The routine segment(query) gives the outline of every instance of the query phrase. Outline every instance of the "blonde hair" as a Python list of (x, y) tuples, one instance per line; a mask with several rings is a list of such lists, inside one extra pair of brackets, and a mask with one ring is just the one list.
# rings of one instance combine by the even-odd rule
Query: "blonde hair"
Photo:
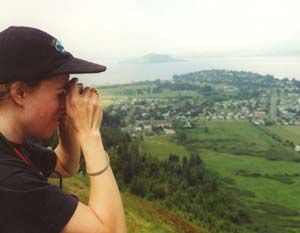
[(4, 101), (8, 96), (10, 92), (12, 84), (12, 82), (8, 83), (0, 83), (0, 102)]

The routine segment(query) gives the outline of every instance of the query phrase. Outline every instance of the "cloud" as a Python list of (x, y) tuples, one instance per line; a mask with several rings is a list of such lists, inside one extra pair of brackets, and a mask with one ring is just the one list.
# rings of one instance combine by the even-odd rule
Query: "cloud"
[(217, 0), (166, 0), (162, 1), (156, 0), (88, 0), (84, 1), (74, 0), (58, 1), (60, 0), (44, 1), (33, 0), (21, 1), (12, 0), (1, 3), (0, 16), (0, 30), (10, 25), (26, 25), (40, 28), (59, 38), (66, 48), (79, 56), (87, 57), (112, 57), (139, 56), (150, 52), (165, 53), (211, 53), (263, 48), (267, 46), (276, 46), (281, 43), (299, 41), (300, 37), (299, 15), (298, 10), (300, 6), (300, 2), (293, 0), (280, 1), (276, 0), (267, 0), (263, 1), (255, 0), (229, 0), (225, 1)]

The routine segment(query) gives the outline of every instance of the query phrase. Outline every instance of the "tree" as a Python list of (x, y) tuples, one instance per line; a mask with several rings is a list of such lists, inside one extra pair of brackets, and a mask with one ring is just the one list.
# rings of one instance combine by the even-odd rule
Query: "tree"
[(130, 185), (130, 190), (132, 193), (140, 196), (143, 197), (146, 195), (146, 184), (145, 186), (146, 181), (141, 178), (135, 178)]

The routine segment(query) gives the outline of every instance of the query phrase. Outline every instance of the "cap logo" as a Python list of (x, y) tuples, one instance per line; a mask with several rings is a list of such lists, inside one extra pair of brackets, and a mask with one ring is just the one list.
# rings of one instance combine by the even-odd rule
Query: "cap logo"
[(53, 41), (53, 44), (55, 48), (58, 52), (64, 53), (65, 52), (64, 48), (61, 43), (61, 42), (56, 39)]

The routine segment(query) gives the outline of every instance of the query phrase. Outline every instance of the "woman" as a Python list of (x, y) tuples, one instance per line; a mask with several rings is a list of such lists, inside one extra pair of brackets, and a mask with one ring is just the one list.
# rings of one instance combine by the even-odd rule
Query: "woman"
[[(103, 146), (99, 129), (102, 121), (102, 104), (101, 97), (95, 89), (89, 88), (84, 88), (83, 93), (79, 93), (77, 86), (78, 79), (69, 80), (69, 73), (93, 73), (105, 71), (106, 67), (75, 58), (66, 51), (57, 39), (40, 30), (27, 27), (10, 27), (0, 33), (0, 202), (0, 233), (39, 233), (44, 232), (79, 233), (126, 232), (124, 212), (119, 190), (112, 171), (109, 165), (109, 157), (105, 151)], [(65, 177), (70, 177), (78, 171), (79, 165), (80, 147), (84, 155), (87, 171), (90, 176), (90, 194), (88, 206), (82, 203), (72, 196), (65, 193), (56, 186), (47, 182), (47, 176), (57, 177), (56, 172)], [(46, 139), (50, 137), (58, 126), (59, 143), (55, 151), (48, 150), (27, 141), (33, 138)]]

